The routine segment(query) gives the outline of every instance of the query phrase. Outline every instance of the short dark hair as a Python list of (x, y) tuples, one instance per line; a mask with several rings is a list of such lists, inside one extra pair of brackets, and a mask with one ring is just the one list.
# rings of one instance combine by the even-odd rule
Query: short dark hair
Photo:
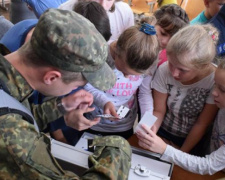
[(93, 23), (96, 28), (102, 35), (105, 39), (107, 41), (109, 40), (112, 34), (111, 33), (110, 24), (108, 16), (104, 8), (98, 3), (94, 1), (79, 1), (75, 4), (74, 9), (74, 11), (88, 19), (89, 21)]
[(18, 51), (19, 54), (23, 56), (23, 64), (24, 62), (27, 66), (36, 67), (54, 67), (58, 71), (61, 73), (62, 77), (62, 81), (66, 84), (68, 84), (75, 81), (84, 81), (86, 80), (84, 76), (83, 76), (81, 72), (73, 72), (62, 70), (58, 68), (55, 67), (48, 62), (42, 59), (36, 54), (31, 45), (30, 41), (26, 42), (28, 43), (23, 44), (23, 45)]

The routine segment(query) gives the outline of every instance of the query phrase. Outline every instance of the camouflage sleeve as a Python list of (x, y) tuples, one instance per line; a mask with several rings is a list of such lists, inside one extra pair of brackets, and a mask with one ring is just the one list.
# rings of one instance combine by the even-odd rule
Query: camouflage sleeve
[(1, 159), (0, 168), (0, 179), (20, 180), (41, 179), (50, 180), (54, 179), (57, 180), (76, 179), (80, 179), (79, 177), (71, 172), (67, 172), (62, 169), (61, 168), (50, 153), (50, 139), (43, 134), (39, 134), (35, 131), (34, 126), (30, 124), (26, 121), (22, 119), (20, 115), (10, 114), (11, 115), (0, 116), (0, 155)]
[(89, 157), (89, 161), (90, 161), (92, 165), (89, 170), (85, 173), (82, 179), (105, 179), (124, 180), (128, 179), (128, 174), (130, 169), (131, 163), (131, 149), (129, 144), (126, 140), (119, 136), (108, 136), (104, 137), (96, 137), (92, 143), (92, 147), (96, 145), (94, 154)]
[(61, 117), (62, 115), (59, 111), (56, 106), (56, 98), (52, 98), (52, 99), (46, 101), (41, 104), (37, 105), (32, 104), (31, 106), (31, 110), (35, 118), (40, 130), (41, 131), (46, 128), (47, 124)]

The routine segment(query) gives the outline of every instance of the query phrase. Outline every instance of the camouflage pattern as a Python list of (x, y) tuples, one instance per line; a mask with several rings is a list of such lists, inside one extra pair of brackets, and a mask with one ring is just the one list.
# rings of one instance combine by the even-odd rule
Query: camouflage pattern
[[(125, 139), (120, 136), (106, 136), (104, 137), (95, 137), (95, 138), (91, 146), (91, 147), (96, 146), (95, 151), (93, 155), (89, 156), (89, 159), (93, 165), (89, 170), (84, 176), (85, 177), (90, 175), (89, 173), (90, 171), (95, 172), (97, 171), (102, 174), (107, 174), (107, 176), (100, 176), (99, 174), (93, 173), (92, 175), (92, 179), (114, 179), (123, 180), (128, 179), (128, 173), (130, 169), (131, 165), (131, 149), (129, 144)], [(112, 147), (116, 147), (113, 150)]]
[[(0, 117), (0, 179), (9, 180), (24, 180), (35, 179), (44, 180), (57, 179), (65, 180), (72, 179), (70, 180), (85, 179), (99, 180), (106, 179), (127, 179), (130, 165), (130, 146), (124, 139), (117, 137), (110, 137), (94, 140), (93, 145), (97, 146), (96, 151), (90, 159), (94, 166), (85, 173), (83, 177), (79, 177), (72, 172), (64, 171), (58, 164), (50, 152), (50, 139), (43, 134), (36, 133), (34, 126), (26, 121), (19, 114), (8, 114)], [(10, 94), (18, 100), (29, 109), (28, 97), (32, 93), (32, 89), (22, 76), (0, 55), (0, 80), (4, 82)], [(55, 105), (55, 99), (51, 99), (46, 105), (44, 103), (38, 107), (32, 108), (36, 118), (37, 123), (43, 127), (45, 127), (47, 123), (54, 119), (58, 119), (60, 115)]]
[(115, 76), (113, 72), (106, 62), (107, 57), (108, 53), (108, 47), (106, 42), (102, 36), (95, 27), (92, 23), (82, 16), (72, 11), (68, 11), (56, 9), (49, 9), (41, 16), (32, 36), (31, 40), (31, 44), (37, 55), (54, 66), (59, 68), (63, 70), (75, 72), (81, 72), (88, 81), (90, 83), (97, 88), (101, 90), (105, 90), (110, 89), (114, 85), (116, 80)]

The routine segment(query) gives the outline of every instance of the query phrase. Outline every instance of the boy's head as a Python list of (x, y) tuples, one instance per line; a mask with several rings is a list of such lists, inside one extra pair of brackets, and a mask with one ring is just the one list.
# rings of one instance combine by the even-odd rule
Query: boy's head
[(180, 29), (189, 24), (189, 19), (187, 13), (179, 6), (175, 4), (168, 4), (170, 5), (165, 5), (163, 6), (154, 13), (154, 17), (155, 16), (157, 21), (156, 26), (157, 34), (161, 48), (164, 49), (166, 46), (170, 38)]
[(100, 32), (107, 42), (109, 40), (111, 36), (111, 32), (109, 20), (108, 16), (104, 8), (98, 3), (94, 1), (79, 1), (75, 4), (74, 9), (74, 11), (83, 16), (93, 23), (98, 31)]
[[(106, 62), (107, 55), (107, 44), (105, 40), (91, 23), (82, 16), (74, 12), (55, 9), (49, 9), (41, 16), (31, 38), (30, 42), (19, 50), (19, 53), (26, 57), (28, 56), (27, 60), (29, 65), (44, 67), (52, 67), (54, 71), (60, 72), (60, 77), (63, 81), (63, 75), (66, 79), (64, 83), (70, 84), (77, 79), (81, 81), (86, 81), (88, 82), (97, 88), (104, 90), (111, 88), (115, 82), (115, 76), (113, 72)], [(75, 78), (73, 79), (73, 74)]]
[(225, 77), (224, 79), (225, 75), (225, 58), (221, 59), (221, 62), (218, 67), (215, 73), (215, 85), (212, 93), (214, 97), (214, 101), (216, 105), (220, 108), (225, 108)]
[(221, 7), (225, 4), (225, 0), (204, 0), (205, 10), (205, 15), (207, 19), (210, 19), (218, 13)]

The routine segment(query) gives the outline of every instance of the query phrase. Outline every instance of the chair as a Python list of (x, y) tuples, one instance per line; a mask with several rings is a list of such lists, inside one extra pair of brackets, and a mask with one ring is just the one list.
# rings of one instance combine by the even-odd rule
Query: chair
[(189, 20), (191, 20), (196, 17), (199, 13), (203, 11), (205, 8), (204, 2), (202, 0), (198, 1), (200, 0), (177, 0), (179, 5), (185, 10), (189, 17)]

